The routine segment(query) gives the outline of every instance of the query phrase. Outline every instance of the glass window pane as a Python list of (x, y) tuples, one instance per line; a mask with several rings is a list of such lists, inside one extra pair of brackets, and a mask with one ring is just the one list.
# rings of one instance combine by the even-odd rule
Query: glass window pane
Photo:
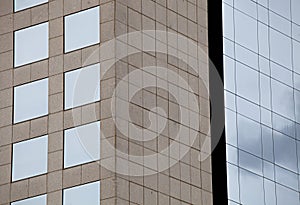
[(260, 100), (261, 106), (263, 106), (267, 108), (271, 109), (271, 81), (270, 77), (261, 74), (260, 77)]
[(15, 67), (23, 65), (37, 61), (47, 58), (48, 58), (48, 23), (43, 23), (38, 25), (27, 28), (17, 31), (14, 33), (15, 37), (14, 39), (15, 41), (14, 45), (15, 47), (14, 52), (15, 50), (14, 57), (14, 65)]
[(264, 205), (264, 197), (263, 182), (263, 178), (259, 176), (245, 170), (241, 169), (240, 170), (240, 188), (241, 200), (241, 204), (246, 205), (253, 205), (251, 204), (260, 205)]
[(266, 179), (264, 179), (264, 185), (265, 195), (265, 199), (266, 205), (273, 204), (275, 205), (276, 204), (276, 200), (275, 183), (272, 181), (270, 181)]
[(238, 120), (238, 140), (239, 148), (240, 148), (257, 156), (261, 157), (262, 152), (261, 137), (261, 133), (260, 124), (257, 123), (251, 120), (240, 115), (239, 114), (237, 118)]
[(230, 92), (226, 91), (225, 92), (225, 107), (231, 109), (231, 110), (236, 111), (236, 98), (234, 94)]
[(298, 205), (300, 204), (299, 197), (299, 193), (290, 189), (287, 188), (278, 184), (276, 184), (276, 191), (277, 201), (277, 205)]
[(47, 195), (42, 195), (40, 196), (34, 197), (23, 200), (17, 201), (10, 204), (12, 205), (46, 205), (47, 203)]
[(93, 161), (100, 159), (100, 122), (95, 122), (89, 124), (77, 127), (71, 129), (65, 130), (64, 143), (64, 168)]
[(234, 45), (233, 41), (229, 40), (225, 38), (223, 38), (224, 49), (223, 51), (225, 55), (230, 57), (234, 58), (235, 54), (234, 53)]
[(253, 17), (253, 18), (257, 18), (257, 14), (256, 3), (251, 0), (246, 0), (240, 1), (236, 0), (238, 1), (234, 1), (234, 5), (236, 9), (240, 10), (249, 15)]
[(241, 62), (252, 68), (257, 70), (259, 69), (258, 64), (258, 54), (254, 52), (250, 51), (250, 50), (238, 45), (239, 44), (235, 44), (235, 54), (236, 60)]
[(257, 174), (262, 176), (262, 160), (259, 158), (240, 150), (239, 151), (239, 163), (240, 167), (241, 167), (250, 171)]
[(272, 162), (274, 162), (273, 145), (273, 139), (272, 130), (269, 128), (265, 126), (262, 126), (262, 136), (263, 154), (263, 158), (268, 160)]
[(14, 88), (14, 123), (16, 123), (31, 119), (42, 116), (48, 114), (48, 79), (49, 78), (29, 83), (24, 85), (18, 86)]
[(95, 8), (90, 9), (73, 14), (65, 17), (65, 52), (67, 52), (82, 48), (91, 45), (95, 44), (100, 42), (100, 26), (99, 7), (95, 7)]
[(227, 164), (227, 174), (228, 180), (227, 178), (228, 188), (228, 198), (235, 201), (240, 201), (239, 196), (239, 176), (238, 167), (232, 165), (228, 163)]
[(15, 12), (18, 11), (28, 8), (38, 5), (48, 2), (48, 0), (14, 0), (14, 10)]
[[(300, 92), (295, 90), (294, 92), (295, 104), (296, 122), (300, 123)], [(300, 140), (300, 133), (298, 133), (298, 137)]]
[(259, 87), (258, 72), (245, 66), (244, 65), (237, 62), (236, 65), (236, 76), (237, 90), (237, 94), (254, 102), (258, 104), (259, 102)]
[(291, 53), (291, 39), (284, 35), (272, 29), (270, 29), (270, 58), (275, 62), (279, 63), (279, 64), (291, 69), (292, 67), (291, 58), (292, 60)]
[(235, 38), (236, 42), (240, 44), (253, 51), (257, 52), (257, 43), (258, 45), (257, 38), (257, 23), (255, 20), (248, 16), (240, 12), (235, 10), (234, 14), (235, 16)]
[(298, 171), (297, 162), (296, 144), (296, 140), (293, 139), (289, 137), (278, 132), (274, 131), (273, 133), (274, 137), (274, 144), (275, 160), (276, 164), (296, 172)]
[(269, 28), (265, 24), (259, 23), (258, 24), (258, 36), (259, 50), (259, 54), (263, 55), (264, 57), (269, 58)]
[[(293, 41), (293, 70), (298, 73), (300, 74), (300, 60), (299, 56), (300, 50), (300, 43), (294, 40)], [(299, 33), (299, 38), (300, 36), (300, 31)]]
[(271, 81), (272, 93), (272, 105), (273, 111), (274, 111), (292, 120), (296, 119), (295, 118), (294, 115), (294, 104), (293, 93), (293, 89), (277, 81), (272, 79)]
[(299, 10), (300, 6), (300, 1), (298, 0), (291, 0), (292, 20), (294, 22), (298, 24), (299, 26), (300, 24), (300, 14)]
[(293, 23), (292, 24), (292, 37), (297, 40), (300, 41), (300, 26)]
[(228, 57), (224, 56), (224, 88), (227, 90), (231, 91), (235, 93), (235, 65), (234, 60)]
[(83, 185), (74, 187), (67, 189), (66, 188), (63, 192), (63, 205), (81, 205), (85, 204), (90, 205), (99, 205), (100, 203), (100, 183), (99, 181), (97, 182), (90, 183)]
[(270, 11), (269, 13), (270, 21), (270, 26), (289, 36), (291, 35), (291, 22), (286, 19), (280, 16), (275, 13)]
[(233, 15), (233, 9), (232, 7), (227, 5), (228, 4), (223, 4), (223, 36), (232, 40), (234, 40), (234, 32)]
[(267, 161), (263, 161), (263, 165), (264, 177), (265, 177), (271, 180), (274, 180), (274, 175), (275, 169), (274, 164)]
[(232, 110), (226, 109), (225, 110), (225, 122), (226, 142), (234, 146), (237, 146), (237, 136), (236, 119), (236, 113), (231, 111)]
[(100, 100), (100, 64), (96, 64), (84, 68), (65, 73), (65, 109), (67, 109), (79, 106)]
[(294, 138), (295, 136), (295, 122), (292, 121), (277, 114), (273, 112), (272, 114), (273, 124), (273, 129), (278, 131), (286, 135), (290, 136)]
[(258, 5), (258, 20), (266, 24), (268, 24), (269, 18), (268, 10), (264, 7), (260, 5)]
[(267, 109), (262, 108), (264, 107), (259, 107), (262, 109), (260, 109), (261, 117), (261, 123), (270, 127), (272, 127), (272, 118), (271, 111)]
[(290, 1), (285, 1), (283, 4), (282, 0), (269, 0), (269, 6), (270, 10), (274, 11), (274, 12), (287, 18), (290, 18)]
[(47, 172), (48, 146), (48, 135), (36, 138), (21, 142), (17, 143), (13, 145), (13, 152), (12, 173), (12, 181), (14, 181), (34, 176), (42, 174)]
[(239, 97), (237, 97), (237, 112), (250, 118), (251, 119), (252, 119), (259, 122), (260, 120), (260, 111), (259, 107), (255, 104), (254, 104), (249, 101)]
[(271, 77), (275, 78), (275, 79), (292, 87), (293, 85), (293, 79), (291, 70), (289, 70), (279, 65), (272, 62), (271, 63)]
[(276, 183), (277, 182), (281, 184), (286, 186), (295, 190), (298, 190), (298, 175), (292, 172), (278, 166), (275, 166), (276, 179)]
[(233, 164), (238, 165), (238, 153), (237, 148), (228, 144), (226, 144), (227, 157), (227, 161)]

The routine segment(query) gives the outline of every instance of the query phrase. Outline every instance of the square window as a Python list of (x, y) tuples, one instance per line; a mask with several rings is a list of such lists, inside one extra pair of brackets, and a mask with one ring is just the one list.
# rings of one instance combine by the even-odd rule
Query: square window
[(47, 195), (42, 195), (40, 196), (34, 197), (23, 200), (17, 201), (10, 204), (12, 205), (46, 205), (47, 203)]
[(99, 7), (95, 7), (95, 8), (90, 9), (73, 14), (65, 17), (65, 52), (67, 52), (82, 48), (91, 45), (95, 44), (100, 42), (100, 18)]
[(16, 123), (31, 119), (42, 116), (48, 114), (48, 79), (49, 78), (29, 83), (24, 85), (18, 86), (14, 88), (14, 123)]
[(15, 50), (14, 57), (14, 65), (15, 67), (19, 66), (38, 61), (43, 59), (48, 58), (48, 23), (44, 23), (33, 26), (17, 31), (15, 31), (14, 36), (14, 47), (15, 45), (14, 52)]
[(64, 166), (65, 168), (93, 161), (100, 159), (100, 122), (96, 122), (77, 127), (71, 129), (65, 130), (64, 143)]
[(97, 182), (90, 183), (83, 185), (74, 187), (67, 189), (64, 190), (63, 195), (63, 205), (81, 205), (85, 204), (92, 205), (99, 205), (100, 203), (100, 183), (99, 181)]
[(43, 174), (47, 172), (48, 145), (48, 136), (47, 135), (40, 137), (20, 142), (13, 145), (13, 151), (12, 174), (12, 181), (14, 181), (27, 178), (38, 175)]
[(100, 100), (100, 64), (96, 64), (84, 68), (65, 73), (65, 109), (67, 109), (79, 106)]
[(25, 9), (35, 6), (48, 2), (48, 0), (14, 0), (14, 10), (15, 12)]

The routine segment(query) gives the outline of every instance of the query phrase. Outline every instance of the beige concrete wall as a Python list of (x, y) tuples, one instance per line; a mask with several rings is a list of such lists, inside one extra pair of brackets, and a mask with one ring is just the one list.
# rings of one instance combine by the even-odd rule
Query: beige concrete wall
[[(99, 62), (104, 65), (109, 63), (111, 58), (102, 53), (91, 60), (89, 57), (105, 43), (116, 37), (130, 32), (144, 30), (160, 30), (184, 36), (192, 41), (206, 52), (208, 48), (207, 31), (207, 19), (206, 0), (62, 0), (51, 0), (47, 3), (14, 13), (12, 0), (0, 0), (0, 205), (6, 205), (11, 202), (46, 193), (48, 194), (48, 205), (62, 205), (62, 189), (99, 180), (101, 181), (101, 204), (203, 204), (207, 205), (212, 204), (211, 169), (210, 157), (203, 161), (197, 160), (208, 128), (209, 112), (208, 97), (198, 75), (208, 83), (208, 70), (207, 61), (198, 61), (199, 73), (193, 72), (186, 63), (165, 54), (143, 51), (129, 56), (119, 61), (107, 72), (102, 74), (100, 93), (102, 97), (100, 101), (69, 110), (64, 110), (63, 106), (64, 98), (64, 72), (77, 69), (87, 64)], [(130, 104), (131, 122), (141, 128), (147, 128), (149, 124), (149, 109), (156, 106), (164, 108), (167, 112), (167, 125), (157, 138), (144, 142), (140, 142), (130, 139), (118, 130), (111, 112), (111, 101), (114, 89), (124, 76), (135, 70), (151, 65), (164, 67), (170, 69), (188, 82), (196, 94), (200, 107), (199, 115), (200, 126), (197, 138), (190, 148), (188, 153), (173, 166), (166, 170), (149, 176), (133, 176), (120, 174), (99, 165), (102, 159), (114, 157), (106, 153), (106, 147), (101, 147), (101, 160), (69, 168), (63, 170), (63, 130), (99, 120), (101, 124), (102, 138), (110, 142), (116, 148), (129, 155), (147, 155), (159, 152), (173, 141), (172, 136), (179, 129), (180, 121), (177, 102), (163, 90), (150, 88), (142, 90)], [(37, 137), (48, 133), (48, 173), (11, 183), (12, 144), (18, 142)], [(90, 8), (100, 4), (100, 33), (101, 37), (100, 44), (94, 45), (64, 54), (63, 47), (64, 34), (63, 23), (63, 16)], [(19, 123), (13, 125), (13, 87), (47, 77), (49, 78), (49, 115)], [(49, 22), (49, 58), (13, 69), (13, 32), (42, 22)], [(128, 39), (120, 39), (114, 49), (121, 50), (126, 44), (130, 46), (134, 44)], [(142, 75), (150, 75), (157, 79), (160, 75), (142, 71)], [(115, 169), (118, 169), (118, 158), (114, 158)], [(132, 83), (128, 81), (127, 85), (129, 90)], [(149, 39), (157, 40), (155, 35)], [(123, 169), (130, 169), (129, 165)], [(118, 115), (118, 107), (115, 114)], [(150, 168), (145, 165), (145, 169)]]

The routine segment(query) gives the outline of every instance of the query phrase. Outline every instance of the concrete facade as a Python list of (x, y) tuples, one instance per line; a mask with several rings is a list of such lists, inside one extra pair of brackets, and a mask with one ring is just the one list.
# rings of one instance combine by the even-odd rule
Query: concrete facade
[[(191, 40), (206, 52), (208, 48), (207, 25), (207, 11), (206, 0), (55, 0), (17, 12), (13, 12), (13, 0), (0, 0), (0, 205), (7, 205), (13, 202), (47, 193), (47, 205), (62, 205), (64, 189), (100, 180), (100, 196), (101, 204), (172, 204), (199, 204), (212, 205), (211, 161), (210, 157), (203, 161), (198, 159), (201, 152), (201, 145), (206, 135), (205, 130), (209, 130), (209, 105), (208, 98), (200, 81), (199, 74), (193, 72), (188, 65), (177, 59), (164, 54), (143, 51), (122, 59), (101, 76), (100, 95), (102, 100), (64, 111), (64, 73), (73, 70), (80, 68), (85, 65), (99, 62), (104, 65), (110, 61), (103, 52), (91, 61), (90, 56), (103, 44), (118, 36), (131, 32), (145, 30), (159, 30), (182, 35)], [(141, 128), (149, 128), (148, 114), (153, 107), (162, 107), (167, 114), (167, 125), (157, 138), (148, 141), (138, 142), (129, 138), (119, 131), (116, 125), (111, 112), (111, 101), (114, 89), (124, 76), (135, 70), (151, 65), (168, 68), (186, 80), (197, 96), (200, 107), (200, 129), (194, 142), (185, 156), (167, 170), (146, 176), (133, 176), (120, 174), (101, 166), (101, 161), (112, 155), (106, 153), (106, 148), (101, 146), (101, 157), (100, 161), (91, 162), (64, 169), (63, 165), (64, 151), (64, 130), (70, 128), (100, 120), (103, 137), (117, 149), (129, 155), (143, 156), (159, 152), (170, 144), (172, 140), (172, 132), (176, 132), (180, 123), (180, 116), (178, 112), (178, 104), (168, 93), (160, 89), (148, 88), (138, 93), (130, 104), (130, 116), (133, 124)], [(48, 134), (48, 170), (46, 174), (32, 177), (14, 182), (11, 181), (12, 159), (12, 146), (16, 143)], [(64, 16), (94, 7), (100, 5), (100, 43), (64, 54)], [(45, 78), (49, 78), (48, 115), (15, 124), (13, 122), (13, 87)], [(13, 67), (14, 51), (14, 31), (38, 24), (43, 22), (49, 22), (49, 58), (16, 68)], [(202, 61), (197, 63), (203, 81), (208, 82), (208, 63)], [(125, 44), (135, 45), (137, 41), (126, 40), (115, 46), (115, 50), (121, 50)], [(143, 75), (157, 78), (160, 74), (147, 73), (143, 71)], [(118, 159), (115, 159), (115, 166), (118, 167)], [(148, 39), (156, 40), (154, 35)], [(116, 106), (116, 115), (120, 112)], [(129, 79), (128, 89), (131, 83)], [(146, 42), (140, 41), (141, 45)]]

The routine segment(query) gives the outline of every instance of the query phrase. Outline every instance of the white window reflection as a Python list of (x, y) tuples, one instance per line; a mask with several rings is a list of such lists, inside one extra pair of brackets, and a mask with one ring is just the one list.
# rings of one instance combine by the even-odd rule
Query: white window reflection
[(101, 159), (100, 158), (100, 122), (96, 122), (77, 127), (71, 129), (65, 130), (64, 143), (64, 168), (69, 167)]
[(15, 32), (14, 35), (15, 35), (14, 64), (15, 67), (23, 65), (37, 61), (47, 58), (48, 58), (48, 23), (43, 23), (38, 25), (23, 29)]
[(34, 197), (23, 200), (17, 201), (10, 204), (12, 205), (46, 205), (47, 203), (47, 195), (42, 195), (40, 196)]
[(91, 205), (99, 205), (100, 203), (100, 183), (99, 181), (97, 182), (90, 183), (83, 185), (74, 187), (67, 189), (66, 188), (63, 192), (63, 205), (84, 205), (82, 204)]
[(48, 2), (48, 0), (14, 0), (14, 10), (15, 12), (18, 11), (29, 8), (35, 6)]
[(96, 64), (84, 68), (65, 73), (65, 109), (67, 109), (79, 106), (100, 100), (100, 64)]
[(48, 114), (48, 79), (44, 79), (16, 87), (14, 89), (14, 123), (16, 123), (31, 119), (42, 116)]
[(65, 17), (65, 52), (73, 51), (74, 50), (91, 45), (95, 44), (100, 42), (100, 28), (99, 7), (95, 7), (95, 8), (90, 9), (73, 14)]
[(48, 144), (48, 135), (44, 136), (17, 143), (13, 145), (13, 150), (12, 173), (12, 181), (14, 181), (34, 176), (46, 173), (47, 172)]

